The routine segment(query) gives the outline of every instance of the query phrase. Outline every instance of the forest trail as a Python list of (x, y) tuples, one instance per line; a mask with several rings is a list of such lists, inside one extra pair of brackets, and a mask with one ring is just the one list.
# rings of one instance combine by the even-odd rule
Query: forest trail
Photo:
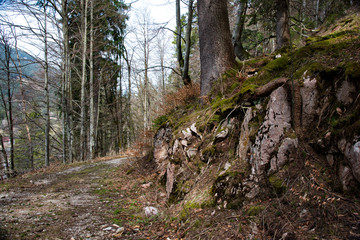
[(104, 180), (109, 178), (114, 171), (121, 165), (127, 161), (127, 158), (118, 158), (118, 159), (89, 163), (58, 172), (38, 174), (30, 174), (24, 176), (18, 177), (15, 184), (13, 180), (9, 183), (1, 183), (0, 188), (0, 239), (102, 239), (108, 239), (109, 234), (122, 230), (119, 226), (113, 225), (106, 215), (110, 200), (103, 200), (101, 193), (105, 191), (103, 188)]

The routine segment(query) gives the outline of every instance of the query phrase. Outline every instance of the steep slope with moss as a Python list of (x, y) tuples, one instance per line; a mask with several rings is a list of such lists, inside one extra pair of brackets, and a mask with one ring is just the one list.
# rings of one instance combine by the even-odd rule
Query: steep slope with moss
[(216, 84), (208, 99), (203, 99), (204, 104), (200, 105), (196, 102), (176, 109), (157, 120), (160, 129), (156, 132), (153, 155), (160, 179), (166, 189), (168, 201), (185, 225), (194, 209), (209, 209), (209, 214), (222, 209), (234, 209), (226, 219), (236, 219), (240, 225), (232, 237), (254, 238), (266, 236), (276, 239), (309, 239), (313, 238), (338, 239), (358, 239), (360, 235), (358, 194), (360, 189), (360, 17), (358, 13), (343, 18), (329, 28), (324, 28), (316, 35), (308, 39), (305, 46), (295, 49), (284, 49), (272, 55), (239, 63), (238, 69), (227, 72)]

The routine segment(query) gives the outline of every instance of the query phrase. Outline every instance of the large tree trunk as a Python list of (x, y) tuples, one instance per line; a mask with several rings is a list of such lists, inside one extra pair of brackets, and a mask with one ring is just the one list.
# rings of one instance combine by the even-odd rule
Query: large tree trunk
[(192, 29), (193, 11), (193, 0), (189, 0), (188, 11), (188, 19), (186, 31), (185, 42), (186, 40), (185, 56), (184, 65), (182, 74), (182, 78), (184, 85), (188, 85), (191, 84), (191, 80), (189, 74), (189, 64), (191, 45), (191, 33)]
[(82, 45), (82, 68), (81, 89), (81, 103), (80, 130), (80, 160), (83, 161), (85, 160), (85, 150), (86, 152), (85, 143), (85, 119), (86, 115), (85, 108), (85, 98), (86, 76), (86, 65), (87, 43), (87, 16), (88, 0), (82, 0), (81, 2), (82, 12)]
[(246, 18), (246, 14), (248, 3), (247, 5), (247, 0), (240, 0), (238, 3), (236, 21), (232, 36), (232, 41), (234, 48), (235, 56), (240, 60), (244, 60), (250, 57), (249, 53), (244, 49), (244, 48), (242, 44), (242, 39), (241, 39), (244, 28)]
[(205, 96), (210, 92), (213, 82), (217, 79), (227, 70), (235, 65), (235, 57), (231, 41), (229, 22), (228, 18), (227, 1), (225, 0), (198, 0), (199, 27), (201, 72), (201, 96)]
[(277, 50), (285, 46), (289, 46), (290, 44), (290, 38), (289, 17), (289, 0), (277, 0), (277, 11), (276, 18), (277, 16), (276, 31), (276, 50)]

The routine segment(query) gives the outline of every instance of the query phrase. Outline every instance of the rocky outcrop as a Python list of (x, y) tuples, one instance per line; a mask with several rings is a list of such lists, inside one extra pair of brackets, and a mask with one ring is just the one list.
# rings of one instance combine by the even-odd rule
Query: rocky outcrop
[[(264, 121), (261, 125), (258, 132), (254, 143), (251, 147), (250, 163), (251, 165), (251, 172), (256, 178), (260, 179), (267, 175), (270, 161), (276, 164), (271, 170), (279, 169), (281, 165), (276, 163), (280, 162), (283, 166), (286, 161), (286, 152), (290, 146), (294, 145), (294, 142), (289, 139), (284, 142), (286, 132), (290, 130), (291, 126), (291, 108), (288, 100), (288, 93), (284, 87), (280, 87), (271, 94), (269, 102), (266, 109), (267, 109), (266, 115)], [(281, 147), (281, 150), (278, 155), (273, 153), (278, 152)]]
[[(302, 144), (312, 148), (329, 167), (338, 174), (336, 181), (347, 191), (359, 187), (360, 177), (360, 136), (355, 132), (348, 133), (344, 130), (338, 130), (329, 124), (337, 124), (340, 117), (354, 118), (348, 111), (359, 111), (353, 106), (359, 86), (347, 79), (339, 81), (332, 85), (305, 72), (300, 81), (296, 83), (297, 96), (292, 85), (287, 83), (286, 79), (277, 82), (270, 91), (264, 90), (260, 101), (236, 106), (217, 126), (204, 132), (195, 122), (189, 122), (186, 127), (180, 127), (174, 136), (169, 125), (159, 129), (155, 137), (154, 152), (154, 158), (158, 166), (160, 176), (165, 176), (167, 199), (175, 198), (194, 199), (201, 192), (197, 186), (201, 181), (204, 186), (210, 186), (216, 202), (222, 206), (239, 207), (245, 201), (264, 193), (264, 185), (279, 185), (272, 188), (279, 193), (285, 189), (278, 184), (284, 176), (284, 170), (297, 158), (302, 154), (298, 147)], [(296, 106), (293, 94), (300, 98)], [(212, 112), (206, 119), (206, 122), (217, 112)], [(236, 138), (236, 147), (231, 146)], [(209, 199), (206, 194), (200, 199)], [(299, 118), (297, 122), (293, 119), (296, 115)], [(255, 93), (250, 100), (257, 96)], [(266, 97), (267, 92), (272, 94)], [(229, 157), (231, 153), (235, 157)], [(298, 111), (295, 115), (293, 110)]]

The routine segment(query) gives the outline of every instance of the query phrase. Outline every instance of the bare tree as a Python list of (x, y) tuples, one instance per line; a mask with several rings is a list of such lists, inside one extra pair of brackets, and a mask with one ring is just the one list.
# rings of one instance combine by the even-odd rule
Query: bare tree
[(87, 50), (87, 29), (88, 7), (88, 0), (81, 0), (81, 4), (82, 30), (82, 67), (81, 88), (81, 103), (80, 128), (80, 160), (83, 161), (85, 160), (85, 122), (86, 115), (85, 94), (86, 75), (87, 68), (86, 70)]
[(10, 43), (9, 38), (5, 32), (1, 30), (0, 40), (3, 46), (4, 54), (4, 58), (3, 62), (5, 75), (5, 80), (4, 78), (6, 89), (1, 88), (0, 91), (2, 101), (4, 108), (7, 121), (10, 141), (10, 161), (9, 163), (10, 175), (15, 172), (14, 159), (14, 128), (13, 109), (12, 96), (13, 98), (11, 71), (10, 62), (11, 64), (11, 53), (12, 49)]

